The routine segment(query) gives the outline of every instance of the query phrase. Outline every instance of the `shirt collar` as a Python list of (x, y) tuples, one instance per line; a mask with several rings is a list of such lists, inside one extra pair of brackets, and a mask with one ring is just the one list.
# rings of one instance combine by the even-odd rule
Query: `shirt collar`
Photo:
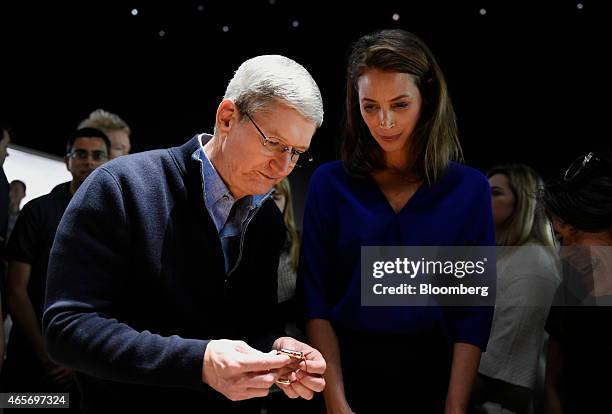
[[(233, 205), (236, 201), (218, 173), (213, 164), (204, 151), (203, 133), (199, 137), (200, 147), (193, 153), (192, 158), (199, 159), (202, 163), (202, 168), (204, 196), (206, 205), (219, 231), (223, 227)], [(271, 195), (274, 191), (273, 187), (271, 190), (262, 195), (249, 195), (239, 200), (248, 214), (251, 210), (258, 209)]]

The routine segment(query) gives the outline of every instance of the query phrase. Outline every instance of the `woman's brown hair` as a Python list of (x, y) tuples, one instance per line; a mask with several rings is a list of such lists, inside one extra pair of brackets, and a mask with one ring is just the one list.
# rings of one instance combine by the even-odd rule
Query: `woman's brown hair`
[(373, 138), (361, 116), (357, 84), (359, 78), (369, 69), (375, 69), (391, 72), (407, 73), (412, 75), (422, 97), (422, 106), (419, 120), (412, 134), (409, 158), (414, 160), (412, 174), (431, 185), (442, 176), (451, 160), (462, 160), (462, 152), (458, 138), (455, 114), (448, 93), (444, 77), (433, 55), (423, 41), (411, 33), (397, 29), (380, 31), (363, 37), (354, 44), (348, 60), (346, 91), (346, 123), (341, 148), (341, 154), (344, 166), (350, 175), (361, 177), (369, 176), (371, 172), (385, 168), (384, 155), (382, 150)]

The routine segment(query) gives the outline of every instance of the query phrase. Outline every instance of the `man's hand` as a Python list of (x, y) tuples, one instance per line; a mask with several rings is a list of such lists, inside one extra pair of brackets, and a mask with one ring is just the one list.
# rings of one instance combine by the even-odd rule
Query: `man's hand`
[(74, 383), (73, 372), (69, 369), (60, 365), (58, 365), (47, 359), (43, 364), (43, 368), (45, 373), (44, 376), (47, 381), (59, 387), (64, 390), (68, 390)]
[(301, 397), (309, 400), (313, 398), (315, 392), (321, 392), (325, 387), (325, 381), (322, 376), (326, 368), (326, 363), (320, 352), (306, 344), (289, 337), (281, 337), (276, 340), (273, 345), (273, 350), (279, 350), (282, 348), (303, 352), (305, 358), (297, 364), (297, 370), (288, 374), (288, 378), (291, 384), (277, 384), (280, 389), (290, 398), (296, 398)]
[(282, 368), (291, 363), (290, 357), (283, 355), (277, 355), (276, 352), (264, 353), (251, 347), (243, 341), (223, 340), (213, 340), (208, 343), (204, 356), (202, 380), (214, 389), (233, 401), (245, 400), (250, 398), (267, 396), (270, 388), (275, 382), (279, 375), (278, 369)]

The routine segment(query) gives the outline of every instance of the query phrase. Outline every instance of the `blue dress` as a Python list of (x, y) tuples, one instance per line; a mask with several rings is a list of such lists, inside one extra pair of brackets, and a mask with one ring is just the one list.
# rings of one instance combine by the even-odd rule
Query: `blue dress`
[[(299, 273), (299, 282), (307, 319), (319, 318), (329, 320), (338, 336), (347, 396), (375, 401), (379, 408), (380, 400), (366, 397), (376, 392), (376, 387), (363, 372), (368, 370), (389, 379), (402, 370), (401, 387), (406, 393), (414, 385), (415, 394), (421, 392), (421, 402), (426, 407), (431, 398), (442, 398), (443, 405), (450, 369), (452, 343), (461, 342), (475, 345), (484, 350), (490, 333), (493, 307), (456, 308), (444, 307), (375, 307), (361, 306), (361, 246), (495, 246), (489, 183), (484, 175), (469, 167), (454, 163), (450, 164), (445, 174), (434, 185), (423, 184), (397, 214), (374, 180), (350, 177), (339, 160), (323, 165), (312, 175), (307, 201), (303, 227), (303, 242)], [(368, 366), (368, 357), (373, 349), (388, 349), (389, 346), (403, 351), (383, 354), (394, 355), (390, 369), (375, 362)], [(417, 381), (406, 379), (405, 369), (424, 371)], [(380, 392), (391, 392), (386, 383)], [(355, 411), (360, 404), (349, 401)], [(413, 407), (424, 408), (412, 399)], [(432, 382), (424, 381), (423, 377), (431, 377)]]

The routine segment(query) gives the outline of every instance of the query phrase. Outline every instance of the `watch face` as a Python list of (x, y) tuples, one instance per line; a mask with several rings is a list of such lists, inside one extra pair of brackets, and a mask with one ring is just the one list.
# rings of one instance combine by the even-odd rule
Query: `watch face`
[(301, 359), (300, 360), (304, 358), (304, 356), (303, 352), (299, 351), (296, 351), (282, 348), (277, 352), (280, 354), (284, 354), (292, 358), (299, 359)]

